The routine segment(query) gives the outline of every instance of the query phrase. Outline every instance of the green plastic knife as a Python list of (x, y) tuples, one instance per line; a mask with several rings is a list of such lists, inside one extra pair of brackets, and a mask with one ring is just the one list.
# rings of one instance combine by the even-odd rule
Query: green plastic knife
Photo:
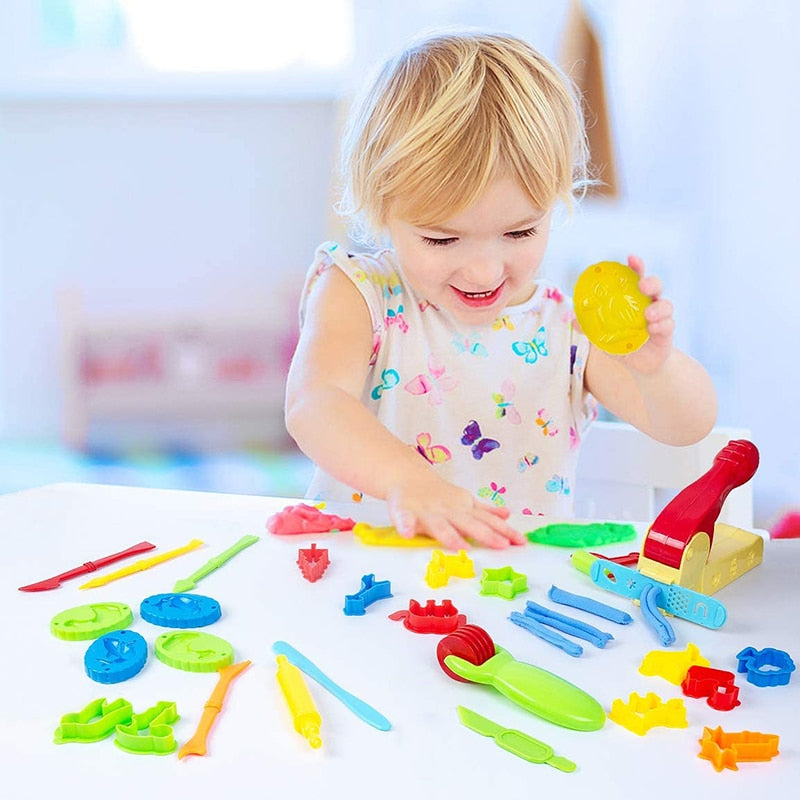
[(195, 588), (196, 582), (200, 580), (223, 565), (234, 556), (242, 550), (258, 541), (260, 537), (253, 535), (246, 535), (241, 538), (232, 546), (218, 555), (212, 558), (204, 565), (186, 579), (182, 579), (177, 581), (174, 587), (173, 592), (181, 593), (190, 591)]
[(504, 728), (500, 725), (465, 707), (458, 705), (457, 711), (462, 724), (480, 734), (492, 738), (500, 747), (517, 756), (532, 763), (544, 763), (565, 772), (573, 772), (576, 768), (576, 764), (563, 756), (555, 756), (552, 747), (528, 735), (517, 730)]

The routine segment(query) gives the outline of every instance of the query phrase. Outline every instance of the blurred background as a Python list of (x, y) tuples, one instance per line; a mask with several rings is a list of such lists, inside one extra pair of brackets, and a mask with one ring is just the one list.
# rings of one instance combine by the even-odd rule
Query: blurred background
[(339, 124), (349, 99), (368, 70), (416, 33), (443, 26), (480, 26), (520, 35), (563, 66), (587, 93), (595, 161), (607, 186), (555, 223), (545, 271), (568, 290), (587, 264), (638, 252), (663, 279), (677, 310), (678, 344), (706, 364), (720, 392), (720, 424), (750, 428), (763, 460), (754, 481), (756, 523), (763, 527), (800, 501), (799, 401), (792, 352), (800, 338), (797, 204), (792, 176), (799, 120), (800, 6), (787, 0), (584, 0), (410, 0), (393, 4), (356, 0), (4, 0), (0, 5), (0, 493), (66, 479), (300, 497), (311, 471), (284, 435), (281, 409), (285, 374), (296, 336), (296, 301), (316, 244), (345, 235), (332, 209)]

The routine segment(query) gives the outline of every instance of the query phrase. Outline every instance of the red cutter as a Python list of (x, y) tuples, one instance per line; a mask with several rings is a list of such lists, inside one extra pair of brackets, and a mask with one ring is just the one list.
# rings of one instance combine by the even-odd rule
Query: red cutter
[(716, 710), (726, 711), (740, 705), (738, 698), (739, 689), (735, 684), (735, 675), (731, 672), (698, 665), (694, 665), (688, 668), (687, 674), (681, 685), (683, 693), (688, 697), (699, 698), (706, 697), (708, 705)]
[(317, 549), (316, 543), (312, 543), (309, 548), (302, 548), (298, 550), (298, 556), (297, 563), (303, 576), (310, 582), (314, 582), (322, 577), (330, 562), (327, 548)]

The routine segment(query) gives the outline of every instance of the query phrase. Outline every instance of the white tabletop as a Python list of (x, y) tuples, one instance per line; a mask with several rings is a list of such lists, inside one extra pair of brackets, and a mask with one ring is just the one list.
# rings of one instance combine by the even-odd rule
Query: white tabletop
[[(664, 649), (631, 602), (600, 589), (571, 566), (567, 549), (532, 545), (502, 551), (470, 550), (477, 578), (452, 578), (446, 588), (430, 589), (423, 579), (431, 550), (367, 547), (348, 533), (277, 537), (264, 530), (269, 514), (296, 500), (60, 483), (1, 497), (3, 634), (0, 776), (15, 798), (112, 796), (116, 799), (241, 796), (320, 798), (328, 796), (433, 797), (569, 796), (670, 798), (680, 797), (728, 798), (784, 792), (800, 784), (800, 673), (785, 686), (758, 688), (737, 674), (741, 705), (730, 712), (717, 711), (660, 677), (645, 677), (637, 670), (647, 652)], [(179, 745), (192, 736), (217, 678), (216, 673), (189, 673), (166, 666), (152, 655), (152, 643), (165, 630), (140, 619), (139, 604), (148, 595), (167, 591), (245, 534), (259, 534), (262, 539), (200, 582), (194, 592), (216, 598), (224, 609), (222, 619), (205, 630), (233, 644), (236, 661), (250, 659), (253, 665), (234, 682), (209, 737), (206, 757), (147, 756), (124, 753), (109, 739), (93, 744), (53, 744), (53, 734), (61, 715), (79, 710), (98, 697), (128, 699), (138, 713), (163, 700), (175, 701), (181, 718), (174, 726)], [(683, 697), (689, 725), (683, 729), (655, 728), (642, 738), (608, 720), (601, 730), (587, 733), (567, 730), (527, 713), (490, 687), (456, 682), (441, 671), (434, 653), (440, 636), (413, 633), (387, 615), (432, 598), (447, 599), (515, 657), (554, 672), (591, 693), (608, 711), (614, 699), (653, 691), (664, 700)], [(717, 631), (673, 619), (679, 651), (692, 641), (715, 668), (736, 672), (738, 652), (747, 646), (784, 649), (800, 664), (800, 626), (795, 595), (800, 566), (800, 541), (767, 541), (763, 564), (717, 594), (728, 610), (728, 621)], [(82, 658), (89, 643), (58, 640), (50, 633), (49, 622), (59, 611), (98, 601), (121, 601), (135, 610), (133, 629), (143, 635), (151, 648), (145, 669), (127, 682), (104, 686), (86, 677)], [(287, 640), (342, 686), (376, 707), (393, 722), (385, 733), (366, 725), (311, 679), (307, 682), (322, 717), (323, 748), (314, 751), (295, 731), (277, 682), (273, 641)], [(80, 577), (49, 593), (25, 594), (16, 588), (146, 540), (158, 545), (153, 555), (181, 546), (194, 537), (204, 540), (204, 548), (96, 589), (79, 591)], [(603, 650), (584, 642), (584, 655), (573, 658), (508, 621), (509, 612), (524, 609), (528, 599), (610, 631), (616, 638)], [(543, 741), (578, 765), (573, 774), (523, 761), (460, 724), (455, 710), (459, 703)], [(741, 763), (738, 771), (717, 771), (698, 755), (703, 726), (780, 735), (780, 755), (768, 763)], [(631, 612), (635, 623), (623, 627), (548, 601), (547, 590), (554, 584)], [(529, 591), (510, 600), (479, 595), (481, 570), (505, 566), (527, 575)], [(364, 616), (345, 616), (344, 595), (357, 593), (364, 574), (391, 581), (393, 597), (370, 604)], [(304, 580), (296, 563), (299, 549), (312, 543), (328, 548), (331, 564), (318, 582)], [(382, 505), (327, 508), (376, 524), (387, 522)], [(639, 545), (630, 542), (601, 548), (607, 555), (625, 554)], [(513, 521), (528, 531), (533, 519), (522, 517)], [(131, 562), (106, 567), (104, 574)]]

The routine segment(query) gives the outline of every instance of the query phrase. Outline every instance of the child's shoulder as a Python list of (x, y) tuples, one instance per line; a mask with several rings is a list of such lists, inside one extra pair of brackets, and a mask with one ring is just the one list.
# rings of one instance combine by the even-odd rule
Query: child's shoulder
[(315, 252), (312, 270), (319, 272), (323, 271), (331, 266), (336, 265), (348, 275), (363, 274), (367, 276), (378, 275), (386, 276), (399, 271), (393, 251), (389, 249), (384, 249), (373, 252), (349, 252), (337, 242), (327, 241), (318, 246)]
[(372, 316), (376, 319), (384, 319), (388, 308), (392, 308), (394, 315), (398, 313), (397, 303), (403, 303), (403, 298), (407, 295), (411, 299), (411, 289), (406, 283), (393, 251), (388, 249), (378, 251), (371, 253), (351, 253), (336, 242), (325, 242), (316, 249), (314, 259), (308, 271), (302, 295), (303, 304), (312, 291), (318, 278), (335, 265), (350, 281), (365, 300)]
[(350, 253), (335, 242), (326, 242), (317, 248), (313, 262), (307, 276), (307, 284), (309, 288), (320, 274), (335, 265), (351, 280), (365, 297), (373, 295), (390, 299), (410, 291), (410, 287), (406, 286), (402, 271), (392, 250), (385, 249), (370, 253)]

